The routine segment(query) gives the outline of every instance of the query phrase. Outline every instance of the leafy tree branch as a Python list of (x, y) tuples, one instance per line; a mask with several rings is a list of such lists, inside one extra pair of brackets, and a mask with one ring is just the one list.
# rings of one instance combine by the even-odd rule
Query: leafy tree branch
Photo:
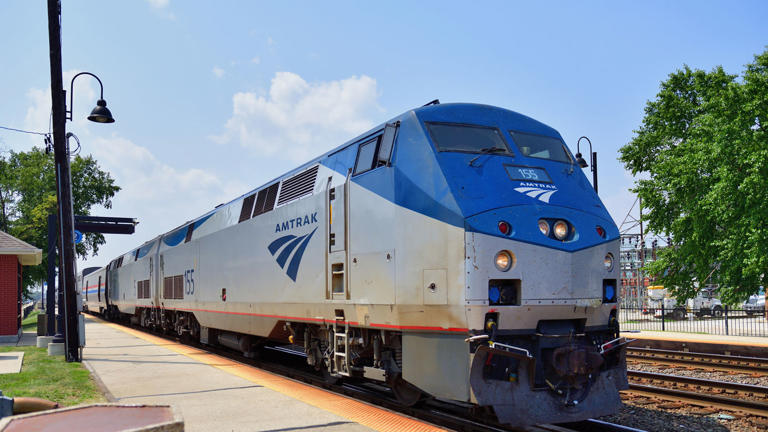
[(768, 136), (761, 120), (768, 118), (768, 51), (756, 56), (740, 76), (727, 74), (720, 66), (708, 72), (685, 67), (673, 73), (662, 83), (656, 98), (647, 103), (642, 123), (631, 142), (622, 147), (620, 159), (633, 174), (645, 174), (650, 178), (636, 181), (634, 190), (643, 201), (644, 217), (651, 231), (664, 234), (672, 239), (672, 245), (659, 251), (657, 260), (649, 265), (649, 270), (680, 299), (695, 296), (698, 282), (703, 284), (711, 274), (710, 283), (720, 283), (720, 295), (726, 302), (737, 303), (768, 284), (768, 181)]
[[(47, 256), (47, 219), (49, 214), (55, 214), (57, 206), (54, 157), (37, 147), (27, 152), (11, 152), (8, 156), (0, 155), (0, 229), (43, 250), (43, 264), (25, 268), (23, 273), (24, 295), (28, 296), (30, 287), (45, 279)], [(73, 204), (74, 215), (89, 215), (92, 207), (98, 204), (110, 209), (115, 194), (120, 190), (108, 172), (102, 171), (95, 159), (90, 155), (83, 157), (78, 155), (71, 160)], [(96, 233), (86, 233), (83, 242), (76, 246), (76, 254), (81, 257), (97, 253), (99, 246), (105, 243), (103, 235)]]

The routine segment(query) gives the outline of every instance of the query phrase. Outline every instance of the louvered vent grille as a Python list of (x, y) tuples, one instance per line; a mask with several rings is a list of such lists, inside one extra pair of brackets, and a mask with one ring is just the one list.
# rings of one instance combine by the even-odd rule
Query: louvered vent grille
[(313, 167), (282, 182), (282, 186), (280, 190), (280, 194), (277, 204), (278, 206), (290, 201), (312, 193), (314, 188), (314, 184), (317, 176), (318, 166)]
[(276, 198), (279, 186), (279, 182), (271, 185), (269, 187), (259, 191), (258, 196), (256, 200), (256, 204), (253, 210), (253, 217), (271, 211), (274, 207)]
[(239, 223), (250, 218), (254, 206), (254, 202), (256, 198), (255, 194), (249, 196), (244, 199), (242, 204), (241, 211), (238, 222)]
[(177, 275), (173, 276), (164, 277), (163, 282), (163, 297), (166, 299), (183, 299), (184, 280), (182, 275)]
[(142, 298), (150, 298), (150, 289), (149, 280), (142, 280), (137, 282), (138, 291), (137, 293), (137, 297), (141, 299)]
[(264, 208), (265, 212), (273, 209), (275, 205), (276, 200), (279, 187), (279, 183), (274, 183), (268, 190), (266, 201)]

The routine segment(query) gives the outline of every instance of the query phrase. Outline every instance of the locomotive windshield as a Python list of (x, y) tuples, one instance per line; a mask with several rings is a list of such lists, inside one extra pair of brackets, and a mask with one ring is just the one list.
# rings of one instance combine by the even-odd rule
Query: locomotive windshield
[(515, 131), (509, 131), (509, 132), (522, 155), (528, 157), (552, 160), (560, 162), (572, 163), (572, 159), (566, 150), (563, 142), (559, 139), (552, 137), (531, 134)]
[(428, 122), (427, 127), (433, 141), (436, 145), (439, 151), (445, 151), (479, 153), (488, 153), (511, 154), (509, 148), (497, 128), (473, 125), (437, 123)]

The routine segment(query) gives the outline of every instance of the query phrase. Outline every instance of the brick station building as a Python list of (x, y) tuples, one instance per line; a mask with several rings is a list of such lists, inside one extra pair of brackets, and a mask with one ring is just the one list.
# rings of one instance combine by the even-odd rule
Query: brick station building
[(43, 251), (0, 230), (0, 342), (14, 342), (18, 340), (21, 334), (22, 304), (22, 267), (26, 265), (36, 265), (41, 263)]

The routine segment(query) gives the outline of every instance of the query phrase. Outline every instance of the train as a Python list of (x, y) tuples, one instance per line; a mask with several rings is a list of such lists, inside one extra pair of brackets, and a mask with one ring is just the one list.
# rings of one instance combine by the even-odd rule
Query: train
[(386, 384), (401, 403), (411, 405), (430, 397), (491, 412), (500, 423), (515, 426), (576, 421), (617, 412), (621, 404), (619, 391), (627, 388), (625, 339), (620, 337), (617, 317), (619, 230), (559, 133), (552, 127), (514, 111), (488, 105), (432, 102), (404, 113), (241, 196), (144, 243), (100, 268), (87, 268), (77, 277), (84, 310), (209, 344), (225, 346), (252, 357), (269, 345), (306, 357), (306, 362), (329, 380), (360, 379)]

